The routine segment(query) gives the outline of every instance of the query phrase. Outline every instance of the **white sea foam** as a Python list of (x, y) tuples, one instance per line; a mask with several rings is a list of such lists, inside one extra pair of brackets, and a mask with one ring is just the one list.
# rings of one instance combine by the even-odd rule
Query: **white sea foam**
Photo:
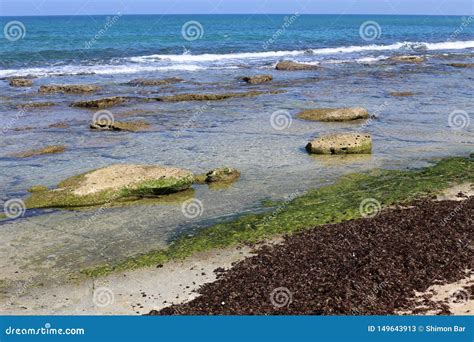
[[(0, 70), (0, 77), (33, 75), (38, 76), (52, 76), (61, 74), (72, 75), (84, 73), (90, 73), (106, 75), (111, 74), (130, 74), (142, 72), (167, 71), (197, 71), (205, 69), (231, 69), (238, 68), (240, 64), (251, 63), (262, 61), (275, 63), (277, 59), (304, 57), (306, 63), (318, 64), (321, 60), (318, 56), (325, 58), (325, 63), (344, 63), (349, 62), (370, 63), (386, 58), (386, 56), (364, 56), (365, 53), (384, 51), (384, 52), (401, 50), (418, 51), (457, 50), (470, 49), (474, 48), (474, 41), (447, 41), (438, 43), (415, 42), (399, 42), (387, 45), (378, 45), (344, 46), (332, 48), (325, 48), (302, 50), (253, 52), (222, 54), (207, 54), (193, 55), (189, 53), (178, 55), (163, 55), (159, 54), (126, 58), (120, 59), (124, 64), (104, 65), (89, 65), (85, 66), (79, 65), (54, 66), (39, 68), (10, 69)], [(311, 60), (311, 56), (315, 56), (315, 60)]]

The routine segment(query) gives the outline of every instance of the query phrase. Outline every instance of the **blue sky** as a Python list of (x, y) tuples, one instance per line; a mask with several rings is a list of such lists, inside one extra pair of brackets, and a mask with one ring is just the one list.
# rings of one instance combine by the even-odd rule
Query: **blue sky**
[(446, 15), (474, 15), (474, 0), (323, 0), (0, 0), (0, 16), (43, 15), (77, 15), (114, 14), (119, 12), (123, 14), (194, 14), (251, 13), (287, 13), (346, 14), (423, 14)]

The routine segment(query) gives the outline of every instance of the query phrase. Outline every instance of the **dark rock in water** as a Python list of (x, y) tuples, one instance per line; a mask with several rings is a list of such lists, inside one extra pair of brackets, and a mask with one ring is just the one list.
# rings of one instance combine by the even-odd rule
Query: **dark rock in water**
[(243, 77), (242, 80), (250, 84), (260, 84), (272, 81), (273, 78), (272, 75), (257, 75), (253, 76)]
[(372, 151), (372, 139), (369, 134), (357, 133), (344, 133), (342, 134), (334, 134), (324, 135), (311, 141), (307, 144), (306, 149), (309, 153), (320, 154), (370, 154)]
[(69, 124), (64, 122), (60, 122), (58, 123), (52, 124), (47, 127), (50, 128), (57, 128), (62, 129), (69, 128)]
[(451, 63), (447, 65), (449, 66), (459, 68), (472, 68), (474, 67), (474, 63)]
[(61, 93), (76, 93), (74, 94), (82, 93), (86, 93), (93, 92), (101, 90), (101, 87), (94, 85), (43, 85), (39, 88), (38, 92), (42, 94)]
[(173, 78), (157, 79), (146, 79), (142, 78), (138, 79), (134, 79), (128, 82), (129, 85), (136, 86), (156, 86), (169, 84), (183, 82), (183, 79), (176, 77), (171, 77)]
[(192, 101), (214, 101), (227, 99), (232, 98), (239, 98), (256, 96), (268, 94), (278, 94), (284, 91), (266, 91), (268, 92), (260, 91), (252, 91), (248, 92), (225, 93), (213, 94), (182, 94), (167, 96), (156, 98), (153, 100), (167, 102)]
[(195, 178), (196, 183), (202, 184), (209, 183), (217, 183), (215, 182), (229, 183), (233, 182), (240, 178), (240, 172), (233, 168), (227, 167), (224, 167), (211, 170), (206, 173), (198, 175)]
[(425, 61), (426, 60), (425, 57), (421, 56), (409, 55), (403, 55), (399, 56), (395, 56), (388, 59), (391, 61), (408, 63), (420, 63)]
[(351, 108), (325, 108), (311, 109), (305, 110), (296, 115), (301, 119), (315, 121), (335, 122), (340, 121), (348, 121), (362, 119), (369, 119), (369, 114), (367, 109), (359, 107), (355, 107)]
[(101, 130), (124, 131), (130, 131), (135, 132), (144, 130), (149, 128), (150, 124), (144, 121), (131, 121), (127, 122), (105, 121), (107, 120), (101, 121), (99, 120), (91, 123), (90, 128), (93, 129)]
[(27, 110), (31, 108), (40, 108), (53, 106), (56, 104), (53, 102), (29, 102), (31, 103), (22, 104), (17, 106), (17, 108)]
[(44, 148), (36, 149), (23, 152), (12, 155), (17, 158), (27, 158), (40, 155), (51, 154), (63, 153), (65, 150), (65, 146), (58, 145), (54, 145), (52, 146), (48, 146)]
[(315, 70), (319, 68), (318, 66), (309, 64), (301, 63), (290, 61), (282, 61), (278, 62), (275, 68), (278, 70), (289, 71), (310, 70)]
[(406, 97), (415, 95), (415, 93), (411, 92), (390, 92), (390, 96), (397, 97)]
[(9, 80), (9, 85), (13, 87), (30, 87), (33, 85), (33, 81), (31, 79), (21, 78), (13, 78)]
[(89, 108), (98, 109), (104, 108), (111, 107), (115, 105), (126, 103), (128, 100), (127, 98), (118, 96), (114, 96), (116, 97), (111, 97), (92, 100), (80, 101), (72, 103), (70, 106), (73, 107)]

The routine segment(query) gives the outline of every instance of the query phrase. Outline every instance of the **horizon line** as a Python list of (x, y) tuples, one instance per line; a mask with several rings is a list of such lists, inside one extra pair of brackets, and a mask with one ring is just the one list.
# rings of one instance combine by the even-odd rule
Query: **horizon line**
[(254, 15), (292, 15), (299, 14), (300, 16), (309, 15), (324, 15), (331, 16), (335, 15), (344, 16), (371, 16), (375, 15), (382, 16), (436, 16), (461, 17), (465, 16), (470, 17), (474, 15), (472, 14), (401, 14), (386, 14), (376, 13), (356, 14), (320, 13), (304, 13), (304, 14), (296, 12), (292, 13), (199, 13), (195, 14), (191, 13), (165, 13), (167, 14), (159, 13), (132, 13), (122, 14), (120, 11), (115, 13), (99, 14), (50, 14), (28, 15), (0, 15), (0, 18), (7, 17), (50, 17), (73, 16), (79, 17), (84, 16), (110, 16), (114, 15), (121, 14), (121, 16), (135, 16), (133, 15), (145, 16), (162, 15), (160, 16), (183, 15), (194, 15), (198, 16), (209, 15), (217, 16), (224, 15), (247, 15), (245, 16)]

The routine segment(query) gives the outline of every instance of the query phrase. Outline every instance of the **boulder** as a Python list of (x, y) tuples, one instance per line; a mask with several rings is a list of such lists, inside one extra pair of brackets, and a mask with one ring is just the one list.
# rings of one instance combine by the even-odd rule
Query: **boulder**
[(290, 61), (279, 61), (276, 66), (276, 70), (290, 71), (309, 70), (315, 70), (319, 68), (318, 66), (309, 64), (301, 63)]
[(56, 189), (32, 193), (25, 201), (27, 208), (70, 208), (106, 204), (146, 197), (159, 196), (182, 191), (190, 188), (194, 181), (194, 177), (191, 172), (175, 168), (145, 165), (123, 164), (116, 164), (71, 177), (61, 182)]
[(126, 103), (128, 100), (127, 98), (118, 96), (114, 96), (116, 97), (110, 97), (98, 99), (82, 101), (78, 101), (71, 104), (70, 106), (73, 107), (89, 108), (96, 109), (100, 109), (114, 106), (120, 104)]
[(58, 145), (54, 145), (52, 146), (48, 146), (43, 148), (30, 150), (12, 155), (17, 158), (28, 158), (34, 156), (49, 154), (54, 154), (63, 153), (65, 150), (65, 146)]
[(129, 121), (125, 122), (109, 121), (102, 121), (98, 120), (100, 121), (95, 121), (90, 124), (91, 129), (103, 130), (120, 131), (130, 131), (135, 132), (144, 130), (149, 128), (150, 124), (144, 121)]
[(232, 98), (237, 98), (250, 97), (268, 94), (278, 94), (283, 92), (281, 91), (251, 91), (247, 92), (226, 93), (210, 94), (182, 94), (166, 96), (155, 98), (156, 101), (169, 102), (192, 101), (214, 101), (227, 99)]
[(33, 85), (33, 81), (31, 79), (21, 78), (13, 78), (9, 80), (9, 85), (13, 87), (30, 87)]
[(348, 121), (362, 119), (369, 119), (369, 114), (367, 109), (359, 107), (353, 107), (351, 108), (328, 108), (308, 109), (301, 112), (297, 114), (298, 118), (306, 120), (331, 122), (338, 121)]
[(244, 77), (241, 79), (249, 84), (260, 84), (272, 81), (273, 79), (272, 75), (256, 75), (254, 76), (250, 76)]
[(447, 65), (449, 66), (459, 68), (472, 68), (474, 67), (474, 63), (451, 63)]
[(211, 170), (206, 173), (196, 176), (196, 183), (202, 184), (209, 183), (217, 183), (215, 182), (229, 183), (233, 182), (240, 178), (240, 172), (236, 169), (228, 167), (222, 167), (215, 169)]
[(414, 63), (420, 63), (425, 61), (425, 58), (421, 56), (407, 55), (402, 55), (400, 56), (396, 56), (389, 58), (389, 60), (397, 62)]
[(371, 153), (372, 147), (372, 139), (369, 134), (361, 133), (345, 133), (341, 134), (333, 134), (322, 136), (313, 140), (307, 144), (306, 149), (309, 153), (320, 154), (364, 154)]
[(94, 92), (102, 89), (101, 88), (101, 87), (94, 85), (43, 85), (39, 88), (38, 92), (42, 94), (63, 93), (75, 93), (73, 94), (86, 93)]
[(412, 92), (390, 92), (390, 96), (397, 97), (406, 97), (416, 95)]
[(128, 82), (129, 85), (136, 86), (156, 86), (169, 84), (183, 82), (183, 79), (176, 77), (170, 77), (172, 78), (158, 79), (146, 79), (144, 78), (134, 79)]

